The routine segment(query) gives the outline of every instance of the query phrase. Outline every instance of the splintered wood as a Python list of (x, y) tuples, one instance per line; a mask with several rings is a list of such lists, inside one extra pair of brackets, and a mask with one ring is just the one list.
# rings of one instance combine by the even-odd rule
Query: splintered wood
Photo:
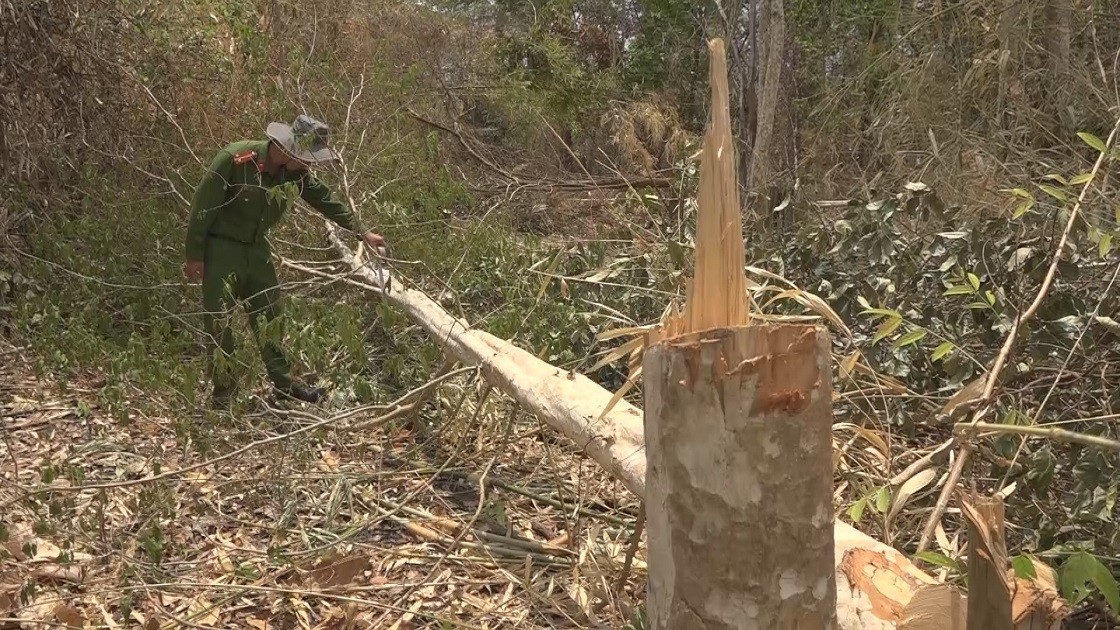
[(647, 468), (646, 479), (649, 575), (647, 608), (652, 628), (794, 628), (816, 630), (837, 627), (837, 605), (832, 496), (831, 435), (831, 358), (828, 332), (823, 326), (750, 324), (735, 153), (730, 126), (724, 42), (717, 39), (710, 42), (712, 111), (702, 153), (695, 275), (688, 289), (684, 312), (671, 311), (660, 330), (652, 333), (643, 358)]
[(737, 165), (730, 122), (726, 54), (723, 40), (715, 39), (710, 42), (711, 120), (703, 141), (698, 198), (698, 212), (694, 277), (689, 284), (683, 313), (673, 311), (665, 321), (659, 336), (669, 338), (691, 332), (716, 328), (747, 325), (750, 321), (744, 269), (744, 251), (740, 199), (736, 169)]

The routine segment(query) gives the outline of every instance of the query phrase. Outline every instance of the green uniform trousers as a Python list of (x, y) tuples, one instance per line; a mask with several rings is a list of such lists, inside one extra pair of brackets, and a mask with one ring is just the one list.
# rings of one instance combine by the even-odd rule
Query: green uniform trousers
[[(268, 242), (250, 244), (211, 235), (206, 241), (204, 276), (202, 286), (205, 331), (211, 339), (208, 370), (216, 396), (229, 396), (236, 388), (236, 370), (232, 363), (232, 355), (235, 349), (230, 323), (238, 302), (243, 302), (268, 376), (276, 387), (284, 389), (291, 385), (290, 366), (282, 348), (283, 330), (281, 318), (280, 289)], [(218, 361), (215, 355), (220, 351), (226, 360)]]

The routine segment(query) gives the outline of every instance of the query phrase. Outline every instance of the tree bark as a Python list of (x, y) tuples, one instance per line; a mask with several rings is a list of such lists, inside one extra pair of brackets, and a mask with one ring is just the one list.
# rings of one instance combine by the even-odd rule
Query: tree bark
[(831, 374), (829, 338), (824, 328), (798, 325), (750, 326), (682, 336), (648, 348), (643, 367), (646, 403), (648, 559), (649, 575), (647, 606), (652, 629), (834, 628), (836, 624), (835, 546), (832, 523)]
[(757, 114), (757, 129), (751, 155), (748, 183), (758, 195), (757, 200), (762, 204), (757, 211), (765, 213), (776, 200), (768, 199), (767, 188), (774, 171), (771, 149), (778, 106), (785, 37), (785, 22), (783, 0), (766, 0), (760, 18), (760, 42), (764, 42), (759, 51), (759, 100)]
[(1049, 0), (1047, 4), (1046, 19), (1047, 23), (1046, 40), (1046, 49), (1049, 55), (1049, 72), (1046, 80), (1049, 85), (1046, 93), (1049, 107), (1052, 112), (1059, 135), (1065, 135), (1070, 117), (1067, 108), (1070, 101), (1070, 92), (1071, 86), (1070, 75), (1071, 71), (1070, 67), (1072, 34), (1073, 0)]

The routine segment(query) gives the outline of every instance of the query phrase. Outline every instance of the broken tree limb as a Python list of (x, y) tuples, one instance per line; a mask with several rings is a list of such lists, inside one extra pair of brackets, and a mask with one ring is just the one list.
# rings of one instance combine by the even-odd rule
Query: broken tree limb
[[(466, 364), (479, 366), (485, 379), (569, 438), (638, 496), (644, 495), (645, 453), (641, 411), (633, 406), (619, 403), (601, 422), (596, 420), (613, 395), (583, 375), (555, 367), (539, 359), (530, 353), (484, 331), (472, 328), (464, 321), (450, 314), (424, 293), (394, 279), (392, 292), (377, 291), (384, 300), (404, 311), (427, 331), (437, 343)], [(328, 222), (330, 241), (367, 285), (380, 286), (376, 274), (356, 260), (337, 227)]]
[(1001, 496), (987, 497), (974, 493), (961, 505), (968, 524), (969, 555), (968, 560), (969, 592), (967, 611), (967, 630), (1012, 630), (1011, 596), (1009, 591), (1008, 558), (1006, 552), (1003, 502)]

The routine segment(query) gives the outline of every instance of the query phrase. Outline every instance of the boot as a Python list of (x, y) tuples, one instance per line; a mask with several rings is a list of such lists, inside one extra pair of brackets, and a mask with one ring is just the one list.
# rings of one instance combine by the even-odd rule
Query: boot
[(212, 410), (229, 410), (232, 402), (237, 393), (236, 387), (225, 387), (215, 386), (210, 396), (209, 405)]
[(322, 399), (325, 394), (325, 389), (321, 387), (310, 386), (300, 382), (294, 382), (286, 388), (275, 387), (274, 390), (282, 396), (299, 400), (310, 403), (317, 403)]

